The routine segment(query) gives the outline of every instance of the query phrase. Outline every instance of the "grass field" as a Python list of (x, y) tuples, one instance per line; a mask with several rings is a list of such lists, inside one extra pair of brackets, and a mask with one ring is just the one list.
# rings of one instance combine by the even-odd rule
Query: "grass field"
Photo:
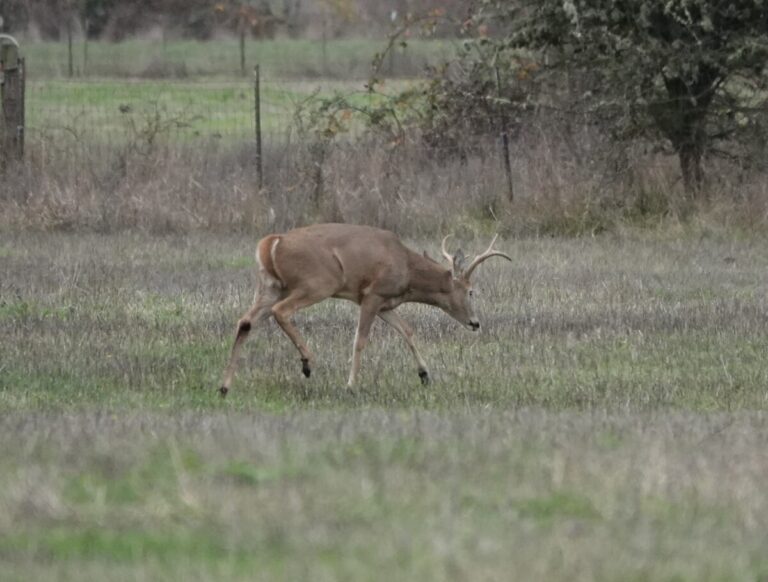
[[(133, 39), (118, 43), (102, 42), (89, 42), (86, 48), (81, 41), (73, 43), (73, 73), (77, 76), (122, 77), (235, 77), (241, 74), (239, 41), (235, 39), (204, 41), (167, 41), (144, 39)], [(386, 39), (367, 38), (363, 39), (335, 39), (326, 41), (324, 53), (321, 40), (285, 39), (246, 42), (246, 68), (249, 75), (255, 65), (259, 64), (266, 78), (313, 78), (366, 79), (370, 73), (371, 62), (375, 54), (386, 47)], [(388, 59), (382, 69), (383, 73), (400, 77), (418, 74), (425, 64), (438, 62), (450, 49), (451, 43), (447, 41), (413, 39), (409, 41), (407, 49), (398, 48), (393, 59)], [(26, 42), (22, 40), (22, 48), (27, 61), (30, 78), (36, 80), (69, 76), (68, 48), (65, 42)]]
[[(95, 145), (105, 141), (120, 142), (141, 131), (155, 131), (158, 140), (187, 141), (196, 138), (223, 138), (231, 140), (254, 139), (254, 91), (252, 83), (245, 81), (219, 81), (208, 83), (149, 81), (134, 82), (123, 80), (100, 79), (89, 81), (53, 80), (29, 83), (27, 94), (27, 125), (32, 135), (59, 135), (59, 140), (67, 138), (86, 138)], [(316, 89), (310, 83), (286, 82), (279, 85), (265, 84), (262, 88), (262, 130), (268, 133), (286, 130), (290, 126), (296, 106)]]
[[(95, 150), (136, 137), (137, 133), (153, 133), (156, 138), (179, 142), (197, 138), (240, 140), (251, 139), (254, 133), (254, 96), (252, 67), (258, 63), (261, 67), (262, 130), (266, 133), (283, 133), (291, 126), (296, 108), (300, 102), (316, 92), (325, 96), (341, 90), (345, 94), (362, 91), (364, 82), (370, 74), (373, 55), (384, 48), (386, 41), (378, 39), (343, 39), (328, 41), (324, 53), (320, 41), (288, 39), (247, 43), (247, 76), (241, 77), (239, 48), (237, 40), (220, 40), (207, 42), (134, 40), (119, 43), (93, 42), (88, 44), (87, 65), (82, 43), (74, 43), (75, 77), (68, 79), (67, 46), (62, 43), (42, 42), (22, 43), (29, 76), (26, 94), (26, 129), (32, 140), (38, 136), (54, 147), (67, 149), (83, 143)], [(437, 62), (450, 48), (446, 42), (413, 40), (406, 51), (397, 48), (394, 59), (387, 60), (382, 72), (402, 78), (419, 75), (427, 63)]]
[[(131, 140), (178, 144), (213, 139), (228, 143), (240, 143), (253, 140), (255, 133), (254, 111), (255, 107), (254, 86), (252, 80), (168, 81), (111, 79), (73, 80), (52, 79), (29, 82), (26, 94), (26, 120), (27, 132), (33, 140), (39, 138), (56, 147), (67, 149), (75, 147), (98, 151), (106, 144), (121, 144)], [(352, 103), (367, 104), (378, 97), (366, 94), (361, 82), (326, 80), (263, 82), (260, 90), (262, 131), (266, 138), (283, 140), (295, 124), (295, 114), (307, 100), (343, 93)], [(404, 86), (404, 81), (389, 83), (385, 90)]]
[[(296, 319), (320, 361), (311, 379), (302, 379), (298, 355), (271, 323), (250, 339), (239, 375), (226, 401), (215, 394), (235, 323), (253, 295), (252, 236), (204, 233), (155, 237), (142, 234), (0, 233), (0, 570), (6, 580), (308, 579), (319, 580), (760, 580), (768, 576), (768, 491), (768, 382), (765, 284), (768, 250), (764, 238), (701, 228), (691, 231), (633, 232), (596, 238), (507, 240), (499, 244), (515, 262), (490, 262), (477, 274), (482, 333), (472, 335), (435, 310), (410, 306), (401, 311), (412, 322), (437, 382), (422, 388), (409, 354), (400, 339), (379, 325), (365, 354), (359, 390), (344, 391), (354, 326), (354, 306), (330, 301), (300, 314)], [(436, 244), (416, 242), (412, 246), (436, 252)]]

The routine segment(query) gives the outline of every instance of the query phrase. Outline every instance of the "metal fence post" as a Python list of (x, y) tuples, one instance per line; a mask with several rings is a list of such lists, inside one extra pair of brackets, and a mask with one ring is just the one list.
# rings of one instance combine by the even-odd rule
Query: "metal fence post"
[(261, 109), (260, 78), (260, 66), (257, 64), (254, 68), (254, 115), (255, 127), (256, 149), (256, 160), (258, 176), (258, 188), (260, 192), (263, 187), (263, 170), (262, 147)]
[(321, 54), (321, 69), (323, 76), (328, 74), (327, 42), (327, 15), (324, 11), (323, 15), (322, 24)]
[(88, 62), (88, 40), (89, 22), (88, 18), (83, 18), (83, 56), (82, 75), (83, 77), (87, 76)]
[(239, 44), (240, 66), (241, 74), (244, 78), (246, 75), (246, 61), (245, 38), (245, 24), (243, 21), (240, 25), (239, 38)]
[(72, 25), (72, 16), (68, 14), (67, 21), (67, 26), (66, 30), (67, 34), (68, 60), (68, 77), (71, 78), (74, 76), (74, 61), (73, 48)]
[[(510, 156), (509, 135), (506, 116), (502, 113), (500, 116), (503, 160), (507, 185), (508, 198), (511, 203), (514, 199), (514, 191), (511, 166)], [(500, 73), (498, 65), (495, 68), (495, 73), (497, 89), (497, 95), (501, 100), (502, 94), (502, 90)]]

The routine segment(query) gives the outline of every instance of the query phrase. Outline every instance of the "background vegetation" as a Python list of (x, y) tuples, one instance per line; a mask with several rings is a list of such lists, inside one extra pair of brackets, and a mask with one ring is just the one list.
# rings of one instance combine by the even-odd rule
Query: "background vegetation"
[[(461, 215), (493, 222), (508, 233), (595, 233), (629, 224), (684, 220), (697, 213), (721, 216), (748, 229), (765, 223), (766, 120), (764, 114), (765, 10), (752, 0), (727, 5), (700, 0), (654, 7), (643, 1), (586, 5), (567, 3), (499, 3), (487, 0), (463, 7), (440, 7), (417, 13), (395, 9), (388, 38), (368, 39), (319, 37), (199, 41), (156, 38), (109, 43), (76, 32), (70, 53), (67, 42), (26, 43), (29, 72), (27, 154), (24, 164), (5, 178), (2, 221), (6, 224), (99, 228), (146, 226), (180, 229), (218, 225), (257, 230), (312, 221), (345, 219), (390, 226), (407, 216), (401, 231), (418, 236), (437, 213), (441, 228)], [(253, 64), (261, 65), (262, 128), (266, 135), (262, 189), (254, 188), (254, 87), (249, 72)], [(183, 204), (178, 198), (194, 191), (211, 193), (215, 204)], [(223, 182), (219, 168), (229, 169)]]
[[(92, 39), (119, 41), (140, 34), (152, 34), (168, 38), (188, 38), (207, 40), (220, 35), (244, 32), (254, 38), (325, 36), (331, 37), (381, 35), (386, 34), (393, 21), (405, 18), (407, 14), (435, 9), (448, 10), (457, 17), (465, 13), (467, 4), (461, 0), (395, 0), (387, 3), (374, 0), (141, 0), (130, 2), (115, 0), (1, 0), (0, 11), (10, 32), (29, 34), (33, 39), (54, 40), (65, 38), (74, 31)], [(446, 26), (446, 33), (452, 30)]]

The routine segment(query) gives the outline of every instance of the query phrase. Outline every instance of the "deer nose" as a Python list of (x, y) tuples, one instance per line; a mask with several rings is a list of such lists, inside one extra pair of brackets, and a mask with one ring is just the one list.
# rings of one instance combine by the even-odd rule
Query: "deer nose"
[(470, 320), (469, 323), (470, 328), (474, 331), (476, 331), (480, 328), (480, 324), (479, 321), (475, 320)]

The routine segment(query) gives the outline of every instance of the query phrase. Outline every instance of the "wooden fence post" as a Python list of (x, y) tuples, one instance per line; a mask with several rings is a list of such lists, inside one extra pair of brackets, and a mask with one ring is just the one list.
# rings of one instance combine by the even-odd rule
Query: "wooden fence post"
[(9, 159), (22, 159), (24, 151), (24, 114), (25, 69), (24, 60), (19, 54), (18, 43), (9, 35), (0, 34), (0, 164), (4, 165)]

